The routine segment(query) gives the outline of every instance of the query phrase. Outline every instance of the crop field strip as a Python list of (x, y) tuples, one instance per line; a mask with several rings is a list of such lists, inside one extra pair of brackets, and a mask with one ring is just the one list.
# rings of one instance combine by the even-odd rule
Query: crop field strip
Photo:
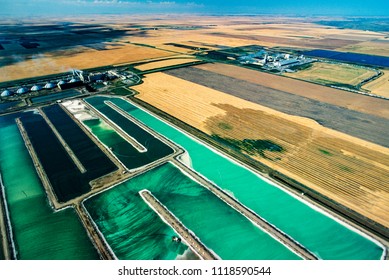
[(147, 75), (144, 84), (134, 87), (139, 93), (138, 98), (199, 129), (210, 135), (217, 135), (222, 138), (239, 140), (248, 139), (263, 139), (270, 140), (283, 148), (284, 152), (264, 151), (265, 158), (255, 154), (249, 156), (275, 169), (359, 213), (387, 227), (389, 226), (389, 188), (383, 183), (389, 181), (389, 153), (388, 149), (320, 126), (309, 120), (284, 114), (273, 110), (212, 89), (161, 73)]
[(148, 63), (137, 66), (136, 65), (136, 69), (143, 71), (144, 71), (161, 68), (172, 66), (180, 65), (198, 61), (200, 60), (187, 58), (187, 59), (181, 58), (183, 59), (171, 59), (153, 62)]
[(389, 118), (389, 110), (387, 104), (382, 102), (382, 100), (367, 96), (355, 94), (351, 92), (336, 89), (284, 77), (276, 75), (236, 66), (217, 63), (210, 63), (191, 67), (194, 68), (199, 69), (234, 78), (254, 84), (264, 86), (265, 88), (272, 89), (308, 98), (330, 104), (336, 106), (343, 107), (348, 109), (381, 117)]
[(270, 43), (278, 45), (282, 45), (298, 47), (311, 48), (318, 48), (335, 49), (358, 43), (360, 41), (348, 40), (337, 39), (325, 38), (315, 38), (303, 40), (299, 39), (294, 39), (282, 37), (268, 36), (259, 35), (229, 34), (218, 32), (209, 34), (214, 35), (219, 37), (258, 41)]
[[(295, 115), (312, 119), (324, 126), (383, 146), (388, 146), (389, 132), (387, 128), (388, 120), (383, 117), (379, 117), (371, 114), (366, 114), (309, 98), (263, 86), (235, 78), (200, 69), (196, 67), (185, 68), (169, 70), (164, 73), (226, 93), (282, 112), (288, 114)], [(384, 108), (385, 101), (377, 99), (379, 105), (375, 113), (382, 115), (389, 116), (388, 107)], [(301, 81), (298, 82), (306, 83)]]

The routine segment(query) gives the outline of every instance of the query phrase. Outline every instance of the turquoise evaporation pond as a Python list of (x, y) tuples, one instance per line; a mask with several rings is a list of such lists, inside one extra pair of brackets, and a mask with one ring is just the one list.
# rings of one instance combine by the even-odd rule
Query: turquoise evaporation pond
[(186, 134), (122, 99), (111, 97), (98, 96), (85, 99), (90, 103), (102, 104), (104, 100), (109, 100), (126, 111), (132, 116), (151, 128), (182, 147), (189, 153), (193, 169), (203, 175), (223, 189), (231, 193), (241, 202), (262, 217), (290, 236), (322, 259), (360, 259), (365, 260), (382, 258), (384, 251), (383, 247), (319, 211), (318, 211), (279, 188), (268, 182), (258, 175), (214, 151), (206, 145), (202, 144)]
[(301, 259), (290, 250), (254, 225), (249, 220), (226, 204), (211, 192), (188, 177), (172, 164), (167, 163), (130, 180), (87, 200), (84, 204), (93, 219), (119, 259), (150, 259), (175, 257), (174, 252), (168, 248), (174, 244), (170, 239), (175, 235), (169, 227), (162, 222), (137, 193), (143, 189), (147, 189), (181, 221), (200, 238), (203, 243), (218, 254), (223, 259), (236, 259), (240, 260), (257, 259)]
[(126, 167), (130, 169), (134, 167), (134, 161), (136, 161), (136, 156), (129, 155), (128, 151), (134, 150), (133, 146), (118, 134), (114, 129), (101, 119), (93, 119), (89, 120), (82, 121), (100, 141), (104, 144), (111, 149), (114, 154)]
[(84, 205), (118, 259), (129, 260), (173, 260), (184, 253), (187, 248), (184, 244), (179, 244), (172, 242), (172, 237), (175, 236), (175, 232), (159, 218), (159, 216), (151, 209), (147, 205), (138, 194), (139, 188), (134, 187), (129, 188), (128, 181), (111, 189), (90, 198), (84, 202)]
[(88, 237), (86, 232), (73, 208), (69, 208), (55, 213), (50, 206), (47, 199), (46, 194), (37, 174), (30, 156), (14, 120), (12, 116), (0, 117), (0, 169), (5, 190), (6, 196), (17, 254), (18, 259), (33, 260), (33, 259), (42, 260), (62, 260), (73, 259), (78, 260), (85, 259), (89, 260), (96, 259), (100, 259), (98, 253)]

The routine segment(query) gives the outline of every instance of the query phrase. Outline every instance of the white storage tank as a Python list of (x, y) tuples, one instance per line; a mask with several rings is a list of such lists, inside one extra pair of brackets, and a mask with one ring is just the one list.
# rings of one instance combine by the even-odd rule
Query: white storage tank
[(50, 83), (45, 83), (47, 84), (43, 87), (46, 89), (52, 89), (57, 86), (53, 83), (49, 82)]
[(1, 97), (7, 97), (13, 95), (13, 92), (9, 90), (5, 90), (1, 93)]
[(29, 92), (29, 89), (25, 87), (22, 87), (18, 89), (16, 93), (19, 94), (24, 94)]
[(80, 81), (80, 80), (76, 78), (72, 78), (69, 82), (70, 83), (74, 83)]
[(42, 90), (42, 86), (38, 85), (34, 85), (31, 89), (31, 91), (37, 92), (36, 91)]

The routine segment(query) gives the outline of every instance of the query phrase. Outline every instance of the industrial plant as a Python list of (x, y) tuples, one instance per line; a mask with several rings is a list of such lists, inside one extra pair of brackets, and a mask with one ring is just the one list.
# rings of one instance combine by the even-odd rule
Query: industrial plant
[(269, 52), (263, 49), (253, 54), (246, 54), (242, 56), (238, 57), (238, 61), (242, 64), (248, 64), (261, 66), (265, 69), (270, 70), (274, 69), (283, 72), (289, 72), (294, 71), (290, 68), (294, 67), (299, 66), (317, 61), (316, 59), (308, 58), (303, 55), (298, 55), (300, 56), (293, 55), (286, 53), (279, 53)]
[(72, 69), (71, 74), (61, 75), (49, 80), (40, 79), (33, 82), (8, 86), (5, 88), (0, 89), (1, 94), (0, 97), (7, 99), (16, 99), (23, 96), (30, 97), (39, 93), (43, 93), (45, 94), (60, 90), (59, 91), (83, 87), (89, 92), (94, 92), (96, 84), (100, 84), (106, 87), (111, 81), (118, 80), (126, 84), (134, 84), (140, 81), (140, 78), (135, 74), (124, 69), (114, 69), (101, 72), (90, 72), (88, 73), (84, 71), (76, 69)]

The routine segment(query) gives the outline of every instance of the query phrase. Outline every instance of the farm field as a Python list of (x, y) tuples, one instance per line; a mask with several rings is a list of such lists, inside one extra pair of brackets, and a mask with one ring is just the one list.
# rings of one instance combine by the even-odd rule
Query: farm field
[(182, 58), (180, 59), (170, 59), (159, 61), (147, 63), (134, 67), (139, 70), (144, 71), (161, 68), (165, 67), (172, 66), (180, 65), (188, 63), (200, 61), (198, 59), (192, 58)]
[[(134, 87), (139, 93), (138, 98), (158, 108), (219, 140), (234, 149), (238, 150), (288, 176), (359, 213), (387, 227), (389, 226), (389, 188), (381, 183), (389, 180), (389, 149), (362, 140), (324, 127), (309, 119), (288, 115), (254, 103), (187, 81), (161, 73), (147, 75), (143, 84)], [(271, 143), (271, 147), (256, 145), (262, 143)]]
[(283, 75), (290, 77), (313, 82), (329, 85), (344, 84), (344, 85), (357, 86), (362, 82), (376, 75), (377, 71), (371, 69), (345, 64), (336, 63), (315, 62), (310, 68), (298, 71), (294, 73), (286, 73)]
[[(219, 74), (234, 78), (280, 91), (308, 98), (360, 112), (375, 115), (381, 117), (389, 118), (389, 112), (388, 105), (380, 100), (367, 96), (359, 95), (349, 92), (313, 84), (280, 76), (257, 71), (236, 66), (217, 63), (213, 64), (209, 63), (192, 67), (193, 68), (204, 70), (208, 72)], [(170, 73), (176, 73), (179, 71), (171, 71)]]
[(5, 81), (61, 72), (65, 72), (72, 68), (84, 69), (107, 65), (135, 62), (145, 59), (160, 58), (180, 54), (192, 54), (196, 51), (178, 46), (182, 45), (211, 49), (249, 45), (259, 45), (271, 47), (279, 46), (284, 47), (289, 46), (303, 49), (320, 47), (329, 49), (350, 48), (366, 45), (372, 43), (381, 45), (380, 54), (385, 50), (386, 34), (378, 32), (325, 27), (314, 23), (317, 19), (288, 18), (265, 16), (255, 17), (233, 16), (228, 17), (216, 16), (178, 16), (174, 18), (161, 15), (157, 17), (152, 15), (144, 16), (113, 16), (86, 17), (79, 18), (75, 17), (53, 18), (44, 23), (35, 18), (25, 19), (22, 23), (11, 19), (4, 20), (4, 24), (0, 27), (0, 36), (8, 39), (1, 42), (0, 57), (0, 81)]
[[(231, 68), (227, 65), (223, 68), (221, 63), (218, 72), (226, 71), (228, 76), (200, 69), (209, 66), (213, 67), (211, 63), (197, 67), (187, 67), (165, 71), (164, 73), (223, 92), (230, 94), (248, 101), (256, 103), (290, 115), (295, 115), (308, 118), (314, 120), (324, 126), (389, 148), (387, 140), (389, 136), (388, 126), (389, 108), (386, 101), (371, 97), (333, 89), (327, 87), (279, 76), (268, 74), (262, 77), (262, 73), (254, 71), (250, 72), (252, 76), (245, 75), (245, 69), (238, 67)], [(343, 94), (350, 99), (341, 100), (335, 95), (329, 95), (332, 90)], [(340, 102), (349, 107), (364, 110), (368, 110), (371, 114), (364, 113), (339, 106)], [(332, 97), (333, 102), (323, 102), (316, 100), (316, 97), (327, 98)], [(264, 85), (258, 84), (261, 82), (260, 77), (264, 80)], [(290, 92), (277, 89), (281, 87)], [(343, 102), (348, 100), (351, 106)], [(297, 94), (290, 94), (291, 89)], [(264, 86), (273, 83), (274, 86)], [(250, 78), (250, 82), (246, 81)], [(308, 97), (312, 94), (312, 98)], [(307, 88), (304, 87), (306, 83)]]
[(375, 80), (362, 86), (362, 88), (369, 91), (374, 94), (388, 98), (389, 98), (389, 72), (388, 70), (384, 70), (382, 76)]
[(120, 48), (116, 48), (104, 50), (90, 50), (80, 49), (80, 52), (72, 54), (68, 54), (65, 52), (60, 52), (56, 55), (52, 54), (41, 55), (40, 57), (35, 59), (22, 61), (11, 65), (0, 67), (0, 82), (31, 77), (31, 75), (40, 76), (71, 71), (71, 69), (84, 69), (97, 67), (116, 64), (127, 63), (148, 59), (167, 57), (175, 55), (174, 53), (166, 51), (151, 48), (132, 45), (128, 45)]
[(375, 55), (382, 56), (389, 56), (389, 40), (385, 40), (369, 41), (347, 46), (337, 49), (338, 51), (359, 53)]

